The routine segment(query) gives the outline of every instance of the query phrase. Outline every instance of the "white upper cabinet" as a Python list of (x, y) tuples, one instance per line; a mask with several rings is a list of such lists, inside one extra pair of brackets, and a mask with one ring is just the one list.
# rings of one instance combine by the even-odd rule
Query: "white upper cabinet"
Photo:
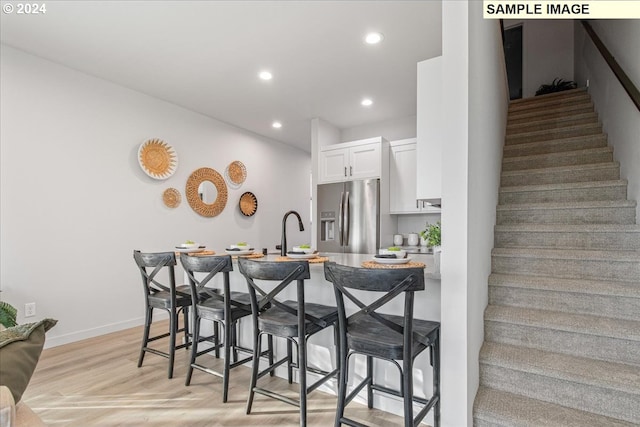
[(432, 203), (440, 204), (442, 188), (442, 145), (444, 137), (442, 124), (444, 119), (442, 113), (443, 96), (442, 89), (443, 76), (442, 65), (442, 56), (419, 62), (417, 70), (417, 150), (416, 154), (418, 167), (417, 172), (417, 182), (416, 195), (417, 199), (428, 201)]
[(425, 213), (440, 212), (440, 209), (431, 206), (422, 201), (417, 200), (417, 181), (418, 171), (422, 167), (418, 165), (417, 158), (417, 142), (415, 138), (408, 139), (390, 142), (389, 170), (390, 214)]
[(381, 153), (382, 143), (380, 137), (363, 140), (331, 145), (321, 149), (319, 153), (319, 183), (326, 183), (373, 178), (380, 178), (382, 158)]

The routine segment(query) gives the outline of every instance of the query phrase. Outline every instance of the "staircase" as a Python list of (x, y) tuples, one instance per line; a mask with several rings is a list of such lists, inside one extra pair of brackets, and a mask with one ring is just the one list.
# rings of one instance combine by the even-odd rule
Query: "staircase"
[(480, 386), (474, 404), (474, 426), (479, 427), (495, 426), (578, 427), (640, 426), (640, 228), (636, 223), (636, 202), (626, 200), (627, 182), (620, 179), (619, 163), (615, 162), (586, 89), (577, 89), (518, 101), (510, 103), (495, 232), (495, 247), (492, 253), (492, 273), (489, 279), (489, 304), (485, 312), (485, 341), (480, 353)]

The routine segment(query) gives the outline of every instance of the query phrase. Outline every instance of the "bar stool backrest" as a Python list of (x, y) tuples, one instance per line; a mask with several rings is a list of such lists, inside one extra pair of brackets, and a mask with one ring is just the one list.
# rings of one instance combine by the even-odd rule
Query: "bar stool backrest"
[[(369, 316), (376, 320), (381, 326), (387, 327), (401, 334), (409, 327), (413, 317), (413, 292), (425, 289), (424, 278), (424, 270), (420, 268), (374, 269), (359, 268), (341, 265), (331, 262), (327, 262), (324, 267), (325, 279), (331, 282), (334, 287), (338, 309), (339, 324), (343, 327), (348, 328), (348, 322), (354, 322), (365, 316)], [(376, 311), (399, 295), (406, 292), (404, 313), (405, 319), (404, 325), (399, 325), (380, 316)], [(348, 290), (350, 289), (386, 293), (381, 297), (369, 304), (364, 303)], [(360, 310), (349, 316), (347, 321), (345, 306), (345, 297), (356, 305)]]
[[(147, 297), (161, 291), (169, 292), (175, 300), (176, 293), (175, 272), (176, 260), (174, 252), (143, 253), (138, 250), (134, 250), (133, 257), (141, 273), (144, 290)], [(166, 275), (160, 274), (165, 269)], [(185, 294), (180, 293), (181, 296), (189, 296)]]
[[(179, 257), (189, 281), (194, 307), (199, 302), (207, 298), (215, 298), (220, 300), (224, 300), (224, 295), (230, 295), (228, 275), (233, 269), (232, 257), (228, 255), (220, 256), (192, 256), (184, 253)], [(223, 285), (222, 294), (218, 292), (215, 286), (211, 281), (218, 273), (222, 273), (226, 276)], [(206, 273), (206, 276), (200, 279), (196, 278), (194, 273)]]
[[(257, 261), (240, 258), (238, 262), (239, 269), (247, 281), (252, 307), (253, 313), (259, 313), (270, 304), (278, 307), (287, 312), (297, 316), (299, 311), (294, 307), (284, 304), (276, 297), (292, 283), (297, 283), (297, 296), (299, 301), (304, 302), (304, 295), (299, 295), (303, 292), (304, 280), (310, 278), (309, 262), (305, 261), (289, 261), (285, 262), (269, 261)], [(270, 291), (264, 290), (255, 280), (274, 281), (281, 281)], [(308, 314), (304, 314), (306, 319), (324, 327), (326, 326), (325, 322)]]

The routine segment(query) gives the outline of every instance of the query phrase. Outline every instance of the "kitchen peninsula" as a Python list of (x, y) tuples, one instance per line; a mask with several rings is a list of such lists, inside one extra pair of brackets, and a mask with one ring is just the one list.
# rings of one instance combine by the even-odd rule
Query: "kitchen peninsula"
[[(410, 254), (412, 261), (425, 263), (425, 291), (415, 292), (415, 317), (420, 319), (440, 321), (440, 275), (434, 271), (434, 256), (425, 254)], [(332, 327), (312, 337), (308, 345), (308, 363), (318, 368), (329, 371), (335, 368), (336, 358), (336, 350)], [(332, 284), (324, 279), (324, 262), (310, 262), (311, 278), (305, 282), (305, 301), (335, 306), (335, 298)], [(418, 396), (431, 396), (432, 371), (427, 353), (416, 358), (414, 368), (415, 388)], [(363, 262), (372, 261), (373, 254), (329, 253), (321, 252), (318, 256), (343, 265), (361, 267)], [(377, 361), (374, 365), (374, 373), (383, 386), (397, 388), (399, 383), (397, 369), (390, 363)], [(402, 414), (402, 401), (375, 393), (374, 407), (396, 414)], [(234, 257), (234, 271), (230, 273), (231, 290), (246, 292), (247, 286), (244, 278), (237, 269), (237, 257)], [(250, 347), (252, 334), (250, 322), (240, 322), (239, 340), (242, 345)], [(385, 313), (390, 314), (403, 315), (404, 299), (399, 297), (391, 301), (386, 307)], [(363, 356), (357, 356), (350, 375), (361, 376), (365, 374), (365, 365)], [(286, 346), (284, 340), (275, 340), (274, 348), (277, 358), (286, 355)], [(372, 293), (353, 291), (365, 303), (371, 303), (380, 296)], [(331, 380), (320, 387), (320, 390), (335, 395), (337, 390), (336, 381)], [(282, 297), (296, 300), (296, 288), (295, 283), (283, 291)], [(254, 260), (261, 261), (275, 261), (282, 259), (280, 255), (273, 253)], [(276, 369), (276, 375), (286, 378), (286, 367)], [(366, 404), (366, 392), (355, 399), (361, 403)], [(214, 280), (217, 286), (222, 283), (222, 277), (215, 276)], [(297, 371), (294, 371), (294, 380), (297, 381)], [(426, 420), (429, 424), (430, 413)], [(347, 309), (356, 310), (353, 306)]]

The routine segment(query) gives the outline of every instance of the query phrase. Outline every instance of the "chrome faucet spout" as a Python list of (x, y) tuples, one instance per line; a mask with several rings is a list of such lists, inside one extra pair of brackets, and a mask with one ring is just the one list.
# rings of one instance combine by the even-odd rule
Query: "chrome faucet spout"
[(281, 256), (286, 256), (287, 252), (286, 224), (287, 218), (292, 214), (296, 216), (298, 220), (299, 226), (300, 231), (304, 231), (304, 226), (301, 218), (298, 212), (292, 210), (285, 213), (283, 217), (282, 224), (281, 247)]

